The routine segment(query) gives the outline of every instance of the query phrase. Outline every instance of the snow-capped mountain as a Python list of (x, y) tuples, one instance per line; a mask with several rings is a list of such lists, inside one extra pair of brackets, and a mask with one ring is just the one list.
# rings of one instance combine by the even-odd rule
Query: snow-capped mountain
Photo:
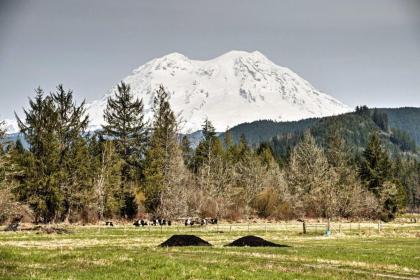
[(9, 119), (5, 119), (2, 128), (3, 129), (9, 134), (13, 133), (17, 133), (19, 130), (19, 126), (18, 128), (17, 121), (15, 120)]
[[(130, 85), (133, 93), (144, 101), (147, 118), (152, 118), (151, 108), (156, 90), (161, 83), (169, 93), (171, 106), (176, 113), (180, 124), (181, 131), (187, 133), (199, 130), (205, 118), (209, 119), (214, 125), (217, 131), (223, 131), (228, 127), (232, 127), (241, 123), (264, 119), (269, 119), (277, 121), (287, 121), (338, 114), (349, 111), (351, 109), (332, 97), (317, 90), (290, 69), (276, 65), (259, 52), (232, 51), (213, 59), (204, 61), (190, 59), (180, 53), (173, 53), (160, 58), (154, 59), (134, 70), (132, 74), (122, 80)], [(106, 107), (107, 98), (113, 94), (115, 87), (101, 99), (88, 104), (88, 112), (90, 116), (92, 128), (99, 127), (103, 122), (103, 112)]]

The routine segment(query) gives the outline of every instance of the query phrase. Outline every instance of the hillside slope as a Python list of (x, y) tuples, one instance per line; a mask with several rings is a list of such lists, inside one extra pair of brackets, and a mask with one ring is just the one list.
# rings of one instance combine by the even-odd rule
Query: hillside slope
[(270, 142), (278, 155), (284, 156), (290, 148), (296, 145), (305, 131), (309, 129), (320, 145), (325, 145), (329, 135), (333, 129), (338, 129), (350, 148), (357, 150), (361, 150), (366, 146), (370, 133), (374, 131), (380, 131), (385, 144), (390, 151), (394, 153), (405, 152), (415, 152), (415, 148), (408, 150), (404, 149), (399, 143), (406, 139), (398, 139), (399, 135), (392, 134), (392, 128), (396, 128), (407, 133), (409, 138), (414, 139), (417, 145), (420, 146), (420, 139), (418, 136), (420, 132), (420, 108), (398, 108), (394, 109), (379, 109), (388, 115), (390, 131), (382, 131), (372, 119), (371, 117), (362, 116), (355, 113), (348, 113), (336, 116), (308, 119), (295, 122), (286, 122), (258, 121), (239, 125), (229, 130), (235, 142), (239, 140), (242, 133), (253, 147), (263, 142)]

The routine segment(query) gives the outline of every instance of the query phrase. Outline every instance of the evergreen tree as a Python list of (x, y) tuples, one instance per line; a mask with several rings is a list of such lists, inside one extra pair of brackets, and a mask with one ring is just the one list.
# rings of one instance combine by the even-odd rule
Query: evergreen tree
[(360, 167), (360, 177), (369, 190), (378, 198), (380, 205), (379, 204), (378, 215), (382, 220), (387, 221), (394, 219), (397, 212), (404, 207), (406, 194), (405, 193), (401, 182), (392, 176), (392, 165), (387, 153), (382, 147), (380, 141), (378, 133), (374, 132), (371, 136), (367, 147), (363, 153), (363, 158)]
[(369, 108), (365, 105), (361, 105), (363, 106), (356, 106), (355, 111), (356, 114), (361, 116), (365, 118), (370, 118), (370, 113)]
[(121, 192), (122, 206), (121, 211), (123, 216), (128, 217), (133, 217), (137, 211), (137, 203), (135, 198), (135, 194), (138, 189), (139, 181), (142, 176), (143, 168), (143, 163), (147, 139), (147, 128), (144, 119), (144, 106), (142, 100), (136, 99), (130, 91), (130, 86), (123, 82), (117, 86), (117, 91), (114, 97), (108, 98), (106, 109), (104, 113), (104, 118), (107, 124), (103, 126), (105, 136), (116, 143), (117, 150), (123, 160), (122, 171), (122, 181)]
[(24, 169), (24, 180), (21, 184), (18, 191), (21, 200), (26, 201), (34, 209), (36, 222), (48, 222), (58, 218), (62, 197), (60, 190), (60, 168), (59, 164), (60, 156), (60, 143), (57, 131), (58, 119), (58, 115), (51, 96), (44, 96), (42, 89), (38, 88), (34, 99), (29, 101), (29, 109), (24, 109), (25, 121), (17, 117), (19, 127), (29, 145), (29, 154), (23, 158), (21, 163)]
[(35, 98), (30, 100), (29, 109), (24, 110), (25, 117), (24, 121), (17, 117), (19, 127), (29, 145), (29, 153), (18, 153), (17, 160), (23, 169), (19, 178), (21, 185), (17, 191), (21, 200), (26, 201), (31, 205), (35, 212), (37, 221), (42, 222), (56, 221), (64, 219), (68, 221), (72, 210), (76, 212), (81, 211), (84, 204), (84, 193), (88, 191), (92, 181), (89, 170), (90, 162), (85, 141), (83, 135), (88, 123), (88, 118), (85, 114), (84, 101), (79, 107), (74, 103), (72, 90), (65, 91), (62, 85), (58, 85), (56, 92), (45, 96), (41, 88), (37, 88)]
[(229, 130), (228, 130), (224, 133), (223, 138), (223, 145), (225, 150), (224, 157), (226, 164), (233, 164), (235, 161), (237, 157), (235, 156), (238, 154), (237, 149), (237, 144), (236, 146), (233, 139), (232, 132)]
[(162, 191), (169, 187), (171, 183), (171, 178), (175, 171), (176, 165), (173, 160), (173, 155), (179, 154), (179, 147), (177, 141), (177, 124), (174, 112), (172, 110), (169, 103), (169, 97), (163, 86), (160, 86), (155, 95), (153, 107), (154, 116), (151, 136), (146, 154), (145, 167), (144, 171), (145, 179), (145, 186), (144, 190), (146, 198), (145, 203), (146, 209), (155, 214), (162, 202)]
[(236, 160), (240, 160), (241, 159), (249, 154), (251, 150), (248, 144), (248, 142), (245, 135), (243, 134), (241, 134), (239, 142), (237, 148)]
[(360, 176), (362, 180), (371, 192), (378, 196), (382, 190), (384, 182), (391, 179), (391, 163), (388, 156), (387, 152), (382, 148), (379, 136), (377, 132), (371, 134), (368, 145), (363, 153), (363, 158), (361, 162), (360, 169)]
[(206, 118), (202, 126), (202, 131), (203, 137), (195, 151), (194, 160), (194, 167), (193, 169), (196, 173), (204, 164), (208, 165), (214, 156), (222, 154), (222, 148), (220, 140), (216, 135), (215, 129), (211, 122)]
[(56, 92), (50, 95), (54, 104), (57, 115), (57, 133), (59, 144), (60, 157), (59, 164), (61, 176), (59, 186), (62, 197), (62, 210), (65, 221), (69, 221), (71, 213), (83, 209), (84, 204), (89, 189), (92, 184), (92, 179), (90, 167), (91, 157), (90, 159), (86, 141), (83, 135), (88, 125), (88, 117), (86, 113), (84, 100), (78, 107), (75, 103), (73, 96), (73, 92), (64, 90), (63, 85), (58, 85)]
[(117, 86), (117, 90), (114, 97), (109, 97), (107, 101), (107, 106), (104, 113), (104, 118), (107, 124), (103, 126), (104, 133), (107, 137), (116, 143), (117, 150), (120, 154), (125, 163), (123, 169), (123, 179), (126, 181), (138, 179), (147, 141), (147, 127), (144, 118), (144, 106), (142, 100), (136, 99), (130, 91), (130, 86), (123, 82)]
[(261, 143), (256, 151), (257, 154), (265, 165), (268, 167), (276, 163), (271, 146), (267, 143)]

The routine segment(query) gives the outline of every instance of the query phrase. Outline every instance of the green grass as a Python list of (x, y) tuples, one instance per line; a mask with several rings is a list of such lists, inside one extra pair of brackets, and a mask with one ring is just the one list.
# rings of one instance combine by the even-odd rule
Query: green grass
[[(237, 279), (388, 279), (420, 279), (420, 225), (394, 226), (384, 227), (380, 233), (372, 226), (362, 225), (359, 232), (355, 225), (351, 232), (343, 224), (341, 233), (334, 231), (332, 237), (325, 237), (319, 232), (311, 231), (305, 236), (301, 235), (299, 226), (270, 225), (267, 229), (251, 228), (251, 232), (238, 228), (231, 229), (229, 225), (204, 229), (166, 228), (161, 231), (158, 227), (151, 230), (134, 228), (130, 226), (113, 228), (97, 227), (70, 227), (72, 234), (38, 234), (34, 232), (0, 232), (0, 279)], [(213, 244), (213, 247), (160, 248), (156, 246), (176, 233), (189, 233), (197, 235)], [(237, 238), (249, 234), (254, 234), (275, 242), (292, 246), (288, 248), (235, 248), (222, 246)]]

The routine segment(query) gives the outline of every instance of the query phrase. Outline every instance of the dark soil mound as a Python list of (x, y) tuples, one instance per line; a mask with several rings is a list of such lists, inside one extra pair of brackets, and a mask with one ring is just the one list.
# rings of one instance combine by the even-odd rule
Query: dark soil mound
[(211, 246), (211, 244), (204, 240), (196, 236), (192, 235), (173, 235), (167, 240), (158, 246), (163, 247), (184, 246)]
[(250, 235), (251, 236), (246, 236), (238, 239), (227, 245), (225, 246), (231, 246), (242, 247), (246, 246), (253, 247), (288, 247), (290, 246), (277, 244), (263, 239), (262, 238)]

